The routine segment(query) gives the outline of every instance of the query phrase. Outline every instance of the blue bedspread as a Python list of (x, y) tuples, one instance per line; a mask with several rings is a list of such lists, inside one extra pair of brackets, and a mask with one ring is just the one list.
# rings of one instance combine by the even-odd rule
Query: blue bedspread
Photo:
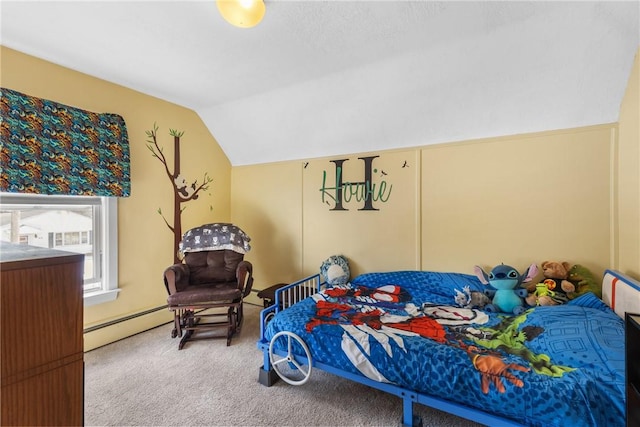
[(471, 291), (483, 291), (483, 286), (475, 276), (456, 273), (403, 271), (387, 273), (371, 273), (358, 276), (345, 286), (328, 289), (277, 314), (268, 324), (265, 335), (268, 340), (280, 330), (296, 332), (307, 344), (314, 360), (350, 372), (426, 394), (446, 399), (534, 426), (625, 426), (624, 348), (624, 325), (622, 320), (593, 294), (586, 294), (565, 305), (533, 308), (518, 316), (492, 313), (459, 307), (454, 300), (455, 295), (466, 287)]

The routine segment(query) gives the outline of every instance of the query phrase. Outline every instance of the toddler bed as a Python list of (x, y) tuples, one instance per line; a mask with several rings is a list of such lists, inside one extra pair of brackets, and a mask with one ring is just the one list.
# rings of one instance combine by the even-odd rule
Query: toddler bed
[[(531, 308), (518, 316), (461, 307), (454, 297), (473, 291), (483, 291), (484, 287), (474, 275), (417, 271), (362, 274), (345, 285), (325, 287), (318, 274), (277, 290), (275, 304), (261, 312), (261, 335), (258, 345), (265, 355), (259, 378), (262, 384), (271, 385), (277, 376), (296, 386), (305, 383), (316, 368), (356, 381), (400, 397), (403, 405), (402, 425), (419, 427), (421, 420), (413, 414), (413, 403), (423, 404), (488, 425), (561, 426), (625, 426), (625, 408), (624, 323), (620, 316), (594, 294), (587, 293), (563, 305)], [(624, 294), (627, 306), (640, 307), (640, 289), (636, 281), (608, 269), (603, 278), (603, 300), (615, 302), (616, 296)]]

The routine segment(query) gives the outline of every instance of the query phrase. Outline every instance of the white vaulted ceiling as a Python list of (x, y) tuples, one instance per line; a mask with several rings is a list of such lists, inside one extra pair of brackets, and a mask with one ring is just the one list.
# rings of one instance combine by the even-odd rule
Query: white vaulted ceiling
[(255, 29), (236, 29), (221, 19), (214, 1), (1, 1), (1, 44), (14, 49), (196, 110), (234, 166), (353, 153), (614, 122), (618, 120), (619, 109), (640, 40), (640, 1), (567, 2), (351, 1), (266, 1), (266, 16)]

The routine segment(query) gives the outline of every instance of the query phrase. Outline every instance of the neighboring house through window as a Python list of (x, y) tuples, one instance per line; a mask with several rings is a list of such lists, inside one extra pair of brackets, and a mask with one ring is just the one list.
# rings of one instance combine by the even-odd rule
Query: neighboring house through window
[(11, 242), (84, 254), (84, 292), (85, 306), (108, 301), (115, 299), (118, 293), (117, 254), (117, 197), (65, 196), (53, 196), (5, 193), (0, 193), (0, 240)]

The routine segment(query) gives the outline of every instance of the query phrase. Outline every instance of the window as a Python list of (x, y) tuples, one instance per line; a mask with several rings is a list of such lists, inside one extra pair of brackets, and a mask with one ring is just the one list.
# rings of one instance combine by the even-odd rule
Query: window
[(0, 197), (0, 240), (84, 254), (84, 288), (85, 306), (91, 305), (115, 299), (118, 293), (117, 276), (117, 198), (109, 197), (69, 196), (51, 196), (24, 194), (2, 193)]

